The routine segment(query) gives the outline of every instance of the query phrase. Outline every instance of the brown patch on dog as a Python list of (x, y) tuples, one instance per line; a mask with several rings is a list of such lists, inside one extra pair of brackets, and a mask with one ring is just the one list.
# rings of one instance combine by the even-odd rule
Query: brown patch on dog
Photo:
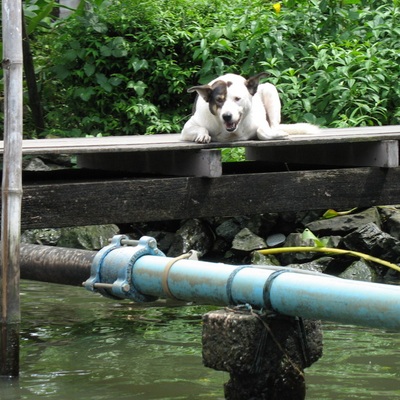
[(227, 87), (229, 86), (226, 82), (222, 81), (217, 81), (210, 87), (212, 88), (212, 92), (208, 102), (209, 104), (209, 108), (210, 112), (214, 115), (217, 115), (218, 109), (221, 109), (226, 100), (227, 92)]
[(259, 80), (264, 77), (266, 77), (270, 74), (263, 72), (262, 72), (246, 80), (245, 84), (247, 88), (251, 95), (254, 95), (257, 91), (258, 86), (259, 84)]
[(223, 81), (219, 80), (210, 85), (204, 85), (192, 87), (188, 89), (189, 93), (196, 91), (209, 105), (210, 112), (214, 115), (216, 115), (217, 111), (222, 107), (226, 99), (227, 93), (227, 88), (233, 83), (229, 82), (227, 83)]

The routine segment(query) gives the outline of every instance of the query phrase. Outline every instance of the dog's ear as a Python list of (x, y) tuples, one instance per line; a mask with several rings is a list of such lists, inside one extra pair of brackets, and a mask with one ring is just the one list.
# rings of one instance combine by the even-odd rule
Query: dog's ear
[(203, 85), (199, 86), (196, 86), (192, 87), (187, 90), (190, 94), (191, 93), (195, 91), (207, 102), (209, 102), (210, 101), (213, 90), (209, 85)]
[(259, 84), (259, 80), (264, 77), (266, 77), (270, 74), (263, 72), (262, 72), (246, 80), (245, 84), (247, 88), (251, 95), (254, 95), (257, 91), (258, 86)]

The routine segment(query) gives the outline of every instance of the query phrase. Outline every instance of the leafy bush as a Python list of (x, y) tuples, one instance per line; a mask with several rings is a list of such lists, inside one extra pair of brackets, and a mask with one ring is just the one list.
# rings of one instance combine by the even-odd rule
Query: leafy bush
[(280, 12), (275, 11), (271, 2), (245, 0), (237, 3), (205, 0), (144, 0), (98, 1), (83, 14), (77, 13), (65, 21), (58, 22), (44, 35), (39, 32), (34, 38), (37, 61), (48, 128), (59, 135), (144, 134), (179, 131), (191, 111), (193, 96), (186, 94), (186, 88), (199, 82), (204, 83), (220, 74), (232, 72), (247, 76), (262, 71), (270, 72), (269, 80), (279, 88), (283, 104), (283, 118), (285, 122), (307, 121), (330, 127), (338, 127), (400, 123), (399, 99), (400, 52), (399, 1), (345, 0), (339, 2), (331, 0), (284, 1)]

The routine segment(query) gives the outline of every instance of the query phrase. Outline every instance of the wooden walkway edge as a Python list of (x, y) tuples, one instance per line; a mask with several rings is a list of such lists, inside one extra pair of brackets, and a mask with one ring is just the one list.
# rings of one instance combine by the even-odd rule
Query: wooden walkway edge
[[(138, 152), (144, 151), (149, 152), (155, 151), (190, 150), (243, 147), (271, 147), (294, 146), (346, 143), (369, 142), (378, 142), (386, 140), (400, 140), (400, 125), (388, 126), (328, 129), (322, 129), (319, 135), (295, 135), (287, 140), (258, 141), (254, 140), (241, 142), (200, 144), (192, 142), (179, 141), (179, 134), (166, 134), (98, 137), (75, 138), (33, 139), (23, 141), (23, 155), (53, 154), (72, 154)], [(3, 141), (0, 141), (0, 154), (3, 154)]]
[[(326, 129), (317, 135), (296, 135), (287, 140), (253, 141), (202, 144), (180, 141), (178, 134), (163, 134), (144, 136), (126, 136), (28, 140), (23, 140), (23, 155), (65, 154), (76, 155), (79, 168), (125, 171), (137, 173), (162, 173), (166, 175), (209, 177), (218, 177), (222, 175), (221, 148), (245, 147), (247, 160), (258, 161), (302, 163), (318, 165), (395, 167), (399, 165), (399, 154), (400, 126)], [(0, 155), (3, 150), (3, 143), (0, 141)]]

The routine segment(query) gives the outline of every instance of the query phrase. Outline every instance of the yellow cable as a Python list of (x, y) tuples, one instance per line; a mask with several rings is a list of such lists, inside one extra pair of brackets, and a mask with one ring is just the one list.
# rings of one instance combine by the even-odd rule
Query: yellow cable
[(371, 256), (367, 254), (353, 251), (334, 248), (320, 247), (282, 247), (278, 248), (274, 248), (268, 249), (258, 250), (259, 253), (264, 254), (276, 254), (290, 252), (321, 252), (335, 254), (348, 255), (365, 259), (365, 260), (377, 263), (393, 269), (400, 272), (400, 267), (397, 265), (381, 259)]

